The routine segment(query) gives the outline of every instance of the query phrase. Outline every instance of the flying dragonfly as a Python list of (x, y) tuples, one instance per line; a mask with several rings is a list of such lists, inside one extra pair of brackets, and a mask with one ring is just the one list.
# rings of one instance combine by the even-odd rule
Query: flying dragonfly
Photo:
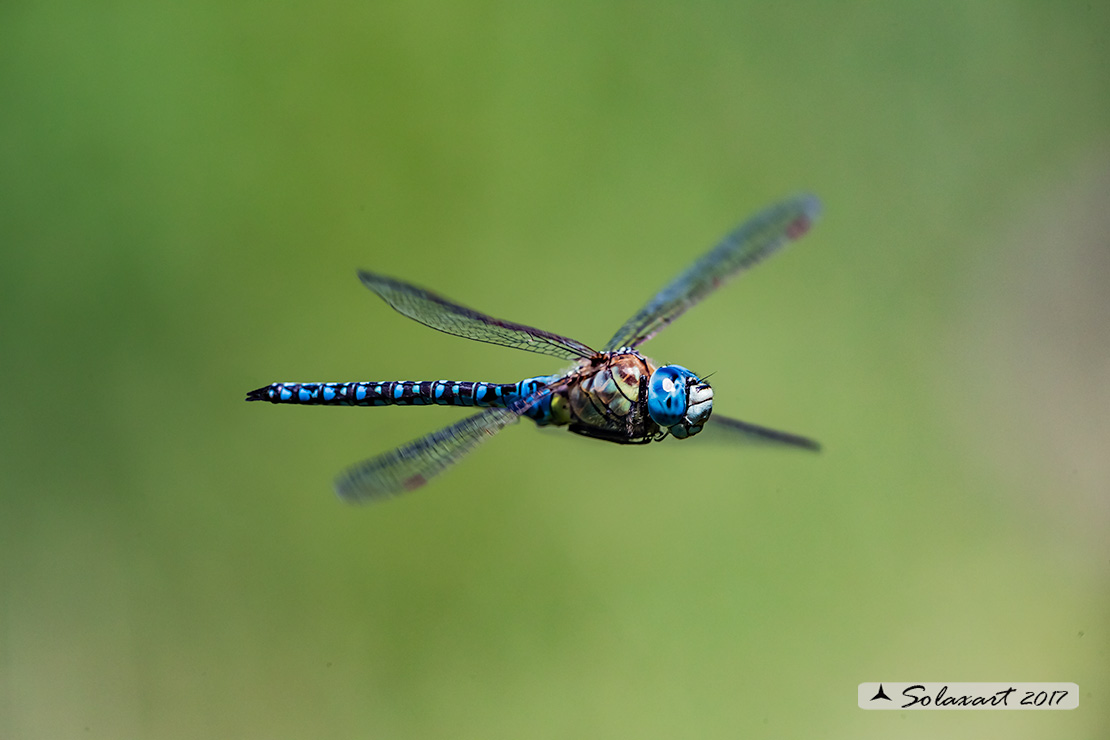
[(759, 442), (818, 451), (819, 445), (812, 439), (713, 414), (713, 390), (704, 378), (679, 365), (659, 365), (639, 352), (637, 348), (729, 279), (807, 233), (821, 212), (818, 199), (803, 193), (765, 209), (729, 233), (722, 241), (667, 285), (621, 327), (600, 351), (567, 337), (483, 314), (408, 283), (367, 271), (358, 272), (362, 283), (400, 313), (431, 328), (456, 336), (558, 357), (575, 363), (564, 372), (507, 383), (476, 381), (390, 381), (275, 383), (249, 392), (245, 400), (287, 404), (345, 406), (437, 405), (484, 407), (484, 411), (349, 468), (334, 481), (339, 498), (352, 502), (366, 502), (417, 489), (492, 436), (524, 415), (540, 426), (562, 426), (579, 435), (622, 444), (645, 444), (672, 436), (682, 440), (707, 430), (739, 442)]

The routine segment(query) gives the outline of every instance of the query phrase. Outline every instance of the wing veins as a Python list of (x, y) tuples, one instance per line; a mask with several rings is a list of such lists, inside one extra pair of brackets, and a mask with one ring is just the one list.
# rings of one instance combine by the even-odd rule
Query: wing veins
[(529, 326), (495, 318), (453, 302), (432, 292), (398, 280), (366, 271), (358, 271), (362, 283), (398, 312), (424, 325), (442, 332), (474, 340), (573, 360), (588, 358), (595, 354), (594, 350), (576, 340)]
[(605, 346), (606, 351), (627, 347), (634, 348), (646, 342), (690, 308), (726, 282), (806, 233), (820, 213), (820, 203), (813, 195), (801, 194), (785, 200), (758, 213), (725, 236), (717, 245), (664, 287), (638, 312), (625, 323)]

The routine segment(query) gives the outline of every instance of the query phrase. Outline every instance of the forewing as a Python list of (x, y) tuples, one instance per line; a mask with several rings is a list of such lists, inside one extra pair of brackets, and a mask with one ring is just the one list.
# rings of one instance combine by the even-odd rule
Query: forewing
[(724, 238), (719, 244), (671, 282), (621, 328), (604, 348), (610, 351), (625, 347), (636, 347), (651, 338), (679, 316), (725, 282), (807, 232), (820, 213), (820, 203), (813, 195), (800, 194), (766, 209), (744, 223)]
[(714, 413), (697, 439), (705, 438), (745, 444), (757, 444), (794, 447), (820, 452), (820, 443), (806, 437), (761, 426), (719, 415)]
[(400, 313), (434, 329), (457, 336), (567, 359), (587, 358), (595, 354), (594, 350), (575, 340), (528, 326), (497, 319), (454, 303), (431, 292), (401, 281), (361, 270), (358, 275), (364, 284)]
[(351, 503), (364, 503), (414, 490), (455, 463), (478, 445), (518, 419), (520, 412), (504, 408), (491, 408), (378, 456), (351, 467), (335, 480), (335, 489), (340, 498)]
[(455, 463), (481, 443), (519, 419), (520, 415), (544, 399), (546, 395), (561, 387), (563, 378), (558, 378), (524, 398), (518, 399), (505, 408), (490, 408), (380, 455), (353, 466), (337, 478), (334, 485), (336, 492), (341, 499), (353, 503), (364, 503), (414, 490)]

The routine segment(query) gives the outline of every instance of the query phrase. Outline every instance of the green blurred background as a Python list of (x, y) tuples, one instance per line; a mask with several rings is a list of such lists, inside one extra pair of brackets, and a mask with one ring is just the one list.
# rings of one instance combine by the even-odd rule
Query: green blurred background
[[(1110, 729), (1110, 30), (1110, 8), (1100, 3), (481, 3), (457, 4), (12, 2), (0, 8), (0, 382), (0, 738), (783, 738), (1097, 738)], [(441, 335), (396, 315), (357, 282), (359, 266), (409, 279), (487, 312), (600, 344), (658, 288), (749, 213), (802, 188), (823, 198), (825, 217), (806, 239), (708, 300), (645, 348), (656, 359), (713, 372), (719, 412), (809, 434), (826, 444), (822, 456), (675, 442), (630, 450), (518, 424), (416, 495), (359, 510), (339, 503), (329, 489), (339, 469), (462, 417), (457, 409), (314, 409), (242, 403), (244, 391), (276, 380), (512, 379), (560, 370), (560, 361)], [(856, 708), (856, 684), (872, 680), (1077, 681), (1081, 708), (1070, 712), (866, 712)]]

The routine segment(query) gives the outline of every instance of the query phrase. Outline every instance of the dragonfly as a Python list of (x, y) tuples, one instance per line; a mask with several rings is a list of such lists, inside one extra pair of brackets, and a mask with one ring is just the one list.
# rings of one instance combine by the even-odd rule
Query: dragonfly
[(744, 443), (760, 443), (818, 451), (818, 443), (808, 438), (713, 413), (714, 393), (706, 379), (678, 364), (658, 365), (637, 349), (721, 285), (808, 232), (820, 214), (820, 202), (810, 194), (799, 194), (764, 209), (726, 235), (717, 245), (669, 283), (628, 320), (599, 351), (570, 338), (475, 311), (415, 285), (368, 271), (358, 271), (362, 283), (398, 312), (422, 324), (448, 334), (574, 361), (564, 372), (507, 383), (448, 381), (277, 382), (249, 392), (245, 400), (287, 404), (331, 406), (443, 405), (484, 408), (476, 414), (349, 468), (334, 481), (339, 498), (359, 504), (418, 489), (523, 415), (541, 426), (563, 427), (582, 436), (622, 444), (644, 444), (668, 438), (687, 439), (702, 433)]

